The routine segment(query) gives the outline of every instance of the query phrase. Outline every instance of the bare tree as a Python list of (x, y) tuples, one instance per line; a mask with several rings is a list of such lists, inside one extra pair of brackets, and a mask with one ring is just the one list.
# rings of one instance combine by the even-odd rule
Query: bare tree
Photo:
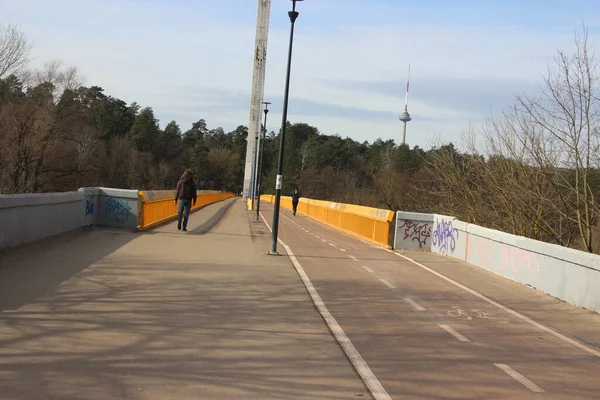
[[(542, 84), (540, 96), (518, 95), (516, 105), (508, 109), (500, 119), (490, 120), (486, 135), (489, 155), (501, 157), (510, 160), (511, 170), (496, 171), (495, 187), (513, 207), (522, 207), (521, 214), (533, 227), (560, 244), (570, 245), (573, 240), (573, 228), (583, 250), (594, 251), (594, 233), (597, 229), (600, 208), (597, 197), (600, 190), (599, 162), (600, 138), (600, 76), (597, 63), (588, 43), (587, 32), (575, 39), (575, 50), (572, 55), (560, 50)], [(516, 181), (510, 182), (513, 176), (518, 177)]]
[(36, 86), (44, 83), (51, 84), (54, 90), (53, 93), (55, 101), (59, 100), (65, 91), (74, 91), (78, 89), (83, 85), (84, 81), (76, 67), (70, 66), (64, 66), (62, 61), (58, 60), (54, 60), (45, 63), (43, 68), (28, 74), (25, 79), (27, 84), (31, 86)]
[(495, 218), (490, 211), (489, 203), (484, 196), (487, 192), (481, 169), (482, 157), (478, 154), (464, 154), (457, 151), (454, 146), (452, 144), (442, 146), (431, 151), (427, 161), (426, 168), (431, 180), (430, 186), (426, 188), (430, 196), (436, 199), (432, 206), (434, 211), (455, 216), (465, 221), (482, 225), (490, 224)]
[(92, 179), (100, 162), (101, 147), (97, 137), (98, 133), (89, 127), (75, 89), (80, 81), (77, 77), (76, 70), (61, 68), (60, 63), (49, 63), (45, 69), (36, 73), (21, 96), (14, 96), (3, 103), (0, 113), (0, 158), (5, 166), (0, 174), (0, 189), (10, 193), (48, 191), (76, 182), (83, 182), (88, 178)]
[(17, 26), (8, 24), (10, 25), (4, 26), (0, 25), (0, 79), (1, 79), (8, 75), (20, 72), (27, 64), (30, 61), (28, 57), (30, 50), (31, 52), (32, 45), (27, 39), (24, 33), (19, 30)]

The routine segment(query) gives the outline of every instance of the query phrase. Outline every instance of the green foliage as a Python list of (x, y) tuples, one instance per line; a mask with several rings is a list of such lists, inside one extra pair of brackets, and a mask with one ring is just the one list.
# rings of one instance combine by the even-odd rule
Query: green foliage
[(170, 121), (163, 131), (159, 132), (158, 143), (158, 147), (156, 153), (158, 159), (163, 161), (172, 162), (178, 158), (182, 151), (182, 132), (178, 125), (175, 121)]
[(10, 75), (5, 79), (0, 81), (0, 104), (13, 100), (21, 99), (24, 95), (23, 90), (23, 84), (19, 78), (14, 75)]
[(143, 152), (152, 152), (158, 149), (158, 144), (159, 128), (158, 121), (154, 115), (152, 108), (146, 107), (137, 115), (131, 128), (126, 135), (128, 139), (134, 143), (137, 150)]
[[(27, 87), (15, 76), (0, 80), (0, 192), (9, 193), (71, 190), (91, 185), (146, 189), (173, 189), (183, 169), (192, 168), (200, 189), (226, 190), (238, 193), (242, 192), (248, 129), (242, 124), (229, 133), (220, 127), (210, 128), (205, 119), (198, 119), (184, 134), (176, 121), (169, 121), (162, 130), (152, 109), (105, 95), (104, 90), (96, 86), (67, 89), (60, 92), (53, 82), (41, 82)], [(305, 197), (359, 204), (381, 208), (451, 214), (464, 220), (523, 235), (568, 245), (576, 238), (576, 227), (566, 214), (554, 213), (544, 201), (563, 202), (568, 213), (575, 209), (576, 197), (553, 195), (550, 181), (574, 184), (577, 179), (573, 169), (557, 169), (545, 172), (509, 157), (494, 155), (487, 160), (478, 154), (462, 153), (451, 143), (427, 150), (395, 144), (393, 140), (376, 139), (373, 143), (361, 142), (335, 135), (321, 135), (317, 128), (304, 123), (287, 123), (284, 151), (284, 195), (298, 187)], [(280, 143), (280, 135), (272, 131), (265, 136), (263, 159), (262, 193), (274, 193)], [(594, 170), (589, 173), (589, 188), (596, 194), (600, 187), (600, 173)], [(546, 197), (535, 198), (534, 192)]]

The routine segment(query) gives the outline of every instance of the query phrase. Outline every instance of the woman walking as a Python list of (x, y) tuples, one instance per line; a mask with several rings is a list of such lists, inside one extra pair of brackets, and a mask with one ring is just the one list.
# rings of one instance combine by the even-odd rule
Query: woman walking
[(194, 177), (192, 172), (190, 169), (186, 169), (177, 184), (175, 198), (175, 204), (177, 205), (179, 199), (178, 214), (178, 230), (182, 230), (182, 222), (183, 224), (183, 231), (187, 231), (187, 226), (190, 210), (196, 204), (197, 196), (196, 185), (194, 181)]

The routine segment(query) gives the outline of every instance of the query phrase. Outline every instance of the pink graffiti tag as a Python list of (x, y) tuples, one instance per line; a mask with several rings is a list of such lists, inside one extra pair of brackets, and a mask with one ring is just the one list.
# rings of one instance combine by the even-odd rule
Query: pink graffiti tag
[(398, 228), (400, 229), (404, 228), (404, 236), (403, 240), (409, 238), (413, 241), (417, 241), (419, 245), (419, 248), (421, 248), (425, 245), (427, 240), (431, 235), (431, 227), (429, 224), (425, 223), (420, 224), (411, 220), (405, 220), (403, 224)]
[(478, 265), (488, 265), (491, 261), (491, 254), (492, 250), (489, 241), (476, 236), (469, 236), (467, 246), (467, 261), (472, 262), (472, 256), (474, 251), (478, 252), (477, 253)]
[(540, 270), (540, 266), (535, 255), (531, 252), (518, 248), (504, 245), (502, 249), (503, 262), (500, 267), (500, 271), (504, 271), (505, 269), (510, 267), (513, 272), (519, 272), (523, 267), (530, 273), (538, 273)]

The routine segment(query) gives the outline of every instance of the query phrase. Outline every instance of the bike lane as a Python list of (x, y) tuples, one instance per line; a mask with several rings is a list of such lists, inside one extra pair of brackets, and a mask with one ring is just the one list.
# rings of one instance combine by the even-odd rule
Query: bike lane
[[(600, 387), (594, 378), (600, 366), (600, 358), (572, 345), (501, 309), (393, 254), (301, 216), (293, 217), (285, 210), (282, 216), (281, 237), (293, 250), (329, 309), (375, 374), (393, 398), (535, 398), (539, 396), (556, 399), (593, 398)], [(441, 256), (434, 261), (438, 267), (449, 261)], [(533, 303), (523, 302), (522, 308), (532, 307)]]

